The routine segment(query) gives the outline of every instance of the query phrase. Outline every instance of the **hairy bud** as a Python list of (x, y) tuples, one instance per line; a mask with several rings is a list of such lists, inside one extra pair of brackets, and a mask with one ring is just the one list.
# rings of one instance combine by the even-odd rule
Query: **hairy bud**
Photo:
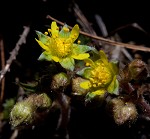
[(24, 102), (20, 102), (16, 103), (11, 111), (10, 115), (11, 123), (14, 127), (25, 125), (31, 124), (33, 121), (33, 109), (34, 109), (32, 105), (32, 104), (26, 102), (26, 101)]
[(107, 107), (109, 110), (109, 111), (113, 116), (115, 123), (119, 125), (123, 125), (122, 124), (134, 122), (137, 118), (138, 112), (137, 114), (137, 110), (134, 104), (135, 103), (129, 102), (125, 102), (123, 99), (119, 98), (114, 98), (108, 103)]
[(148, 73), (148, 71), (146, 65), (143, 61), (139, 59), (136, 59), (132, 61), (129, 65), (129, 71), (132, 79), (136, 79), (135, 80), (147, 77)]
[(52, 100), (46, 95), (48, 94), (43, 93), (41, 94), (33, 94), (29, 96), (29, 97), (22, 101), (16, 103), (12, 109), (10, 113), (10, 122), (13, 127), (24, 127), (28, 125), (30, 126), (31, 125), (40, 119), (42, 115), (43, 116), (46, 115), (50, 109), (50, 108), (52, 104)]
[(53, 79), (51, 84), (51, 88), (54, 89), (59, 89), (61, 87), (67, 87), (65, 86), (69, 85), (70, 81), (68, 76), (66, 76), (68, 75), (62, 72), (60, 73), (59, 73), (53, 76)]
[(148, 75), (148, 71), (146, 63), (145, 64), (142, 60), (138, 59), (133, 60), (132, 62), (125, 66), (125, 67), (121, 73), (120, 73), (122, 80), (122, 82), (128, 82), (132, 80), (132, 79), (136, 80), (145, 79)]
[(85, 96), (87, 93), (87, 89), (85, 89), (81, 88), (80, 83), (84, 81), (85, 81), (87, 80), (80, 77), (78, 77), (73, 79), (72, 80), (72, 94), (78, 96)]

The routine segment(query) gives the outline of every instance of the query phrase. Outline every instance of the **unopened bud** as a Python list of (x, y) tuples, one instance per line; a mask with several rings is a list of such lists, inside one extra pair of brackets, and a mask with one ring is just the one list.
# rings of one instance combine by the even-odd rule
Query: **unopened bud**
[(39, 108), (37, 109), (49, 109), (50, 108), (52, 104), (52, 100), (49, 98), (47, 94), (43, 93), (38, 95), (37, 96), (35, 99), (35, 106)]
[(59, 73), (53, 76), (53, 79), (51, 84), (51, 88), (54, 89), (59, 89), (61, 87), (65, 87), (69, 85), (70, 81), (70, 80), (66, 73), (60, 72), (62, 73)]
[(33, 94), (31, 95), (27, 98), (22, 101), (17, 102), (12, 109), (10, 113), (10, 122), (13, 127), (24, 127), (28, 125), (30, 126), (31, 125), (37, 121), (39, 120), (37, 119), (42, 118), (39, 116), (43, 115), (42, 116), (46, 115), (48, 111), (49, 111), (52, 104), (52, 100), (46, 95), (48, 94), (43, 93), (41, 94)]
[(114, 120), (116, 124), (121, 125), (126, 123), (130, 123), (134, 122), (137, 118), (138, 112), (137, 114), (137, 110), (134, 103), (130, 102), (125, 102), (123, 99), (119, 98), (114, 98), (108, 103), (107, 107), (113, 116)]
[(132, 80), (132, 79), (134, 80), (138, 80), (147, 78), (147, 77), (149, 73), (148, 74), (148, 69), (146, 63), (143, 61), (139, 59), (136, 59), (132, 61), (132, 62), (125, 66), (125, 67), (121, 73), (120, 73), (122, 80), (122, 82), (128, 82)]
[(73, 79), (72, 80), (72, 94), (76, 96), (85, 96), (86, 95), (88, 90), (86, 89), (81, 88), (80, 83), (84, 81), (85, 81), (87, 80), (80, 77), (78, 77)]
[(146, 65), (143, 61), (139, 59), (136, 59), (129, 64), (129, 68), (130, 74), (132, 78), (133, 79), (138, 80), (136, 79), (146, 78), (148, 74), (148, 71)]
[(12, 121), (10, 121), (13, 127), (15, 127), (31, 124), (33, 121), (33, 115), (34, 111), (32, 110), (34, 110), (33, 105), (25, 101), (20, 102), (16, 103), (10, 113), (10, 120)]

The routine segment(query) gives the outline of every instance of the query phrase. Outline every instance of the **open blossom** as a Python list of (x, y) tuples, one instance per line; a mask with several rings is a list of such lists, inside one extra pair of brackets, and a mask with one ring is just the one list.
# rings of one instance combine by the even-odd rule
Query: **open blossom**
[(77, 39), (79, 35), (79, 26), (77, 25), (74, 26), (71, 31), (69, 29), (67, 25), (65, 24), (60, 31), (56, 23), (56, 22), (53, 21), (51, 24), (51, 29), (48, 29), (48, 32), (45, 32), (44, 34), (38, 31), (36, 31), (37, 35), (38, 35), (38, 39), (36, 39), (36, 40), (40, 46), (44, 49), (44, 52), (40, 55), (39, 60), (41, 60), (46, 59), (44, 60), (59, 62), (63, 68), (73, 71), (74, 69), (75, 62), (74, 59), (80, 60), (87, 59), (90, 55), (87, 53), (86, 52), (92, 49), (90, 47), (86, 45), (80, 45), (76, 43), (74, 43)]
[(92, 59), (87, 59), (85, 60), (87, 67), (86, 67), (77, 73), (78, 74), (87, 79), (87, 81), (85, 81), (80, 84), (80, 88), (81, 87), (85, 89), (88, 89), (90, 93), (88, 95), (91, 97), (93, 97), (97, 95), (101, 96), (102, 94), (103, 96), (106, 91), (109, 93), (114, 94), (118, 94), (118, 89), (119, 85), (116, 76), (118, 72), (118, 68), (116, 64), (112, 62), (109, 62), (105, 54), (101, 49), (100, 52), (100, 59), (99, 59), (95, 61), (90, 60)]

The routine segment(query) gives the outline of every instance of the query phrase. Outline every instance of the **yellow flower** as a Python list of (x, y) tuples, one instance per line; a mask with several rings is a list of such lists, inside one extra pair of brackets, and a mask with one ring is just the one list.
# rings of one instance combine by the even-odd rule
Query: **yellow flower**
[(109, 62), (105, 54), (101, 49), (100, 52), (100, 59), (96, 60), (97, 61), (93, 61), (90, 59), (86, 59), (85, 62), (87, 67), (84, 68), (80, 71), (76, 73), (84, 77), (88, 80), (81, 83), (80, 86), (81, 87), (85, 89), (88, 89), (90, 93), (90, 96), (103, 95), (107, 91), (108, 93), (117, 94), (118, 94), (118, 89), (119, 85), (116, 76), (118, 72), (118, 68), (115, 62)]
[(44, 60), (59, 62), (63, 68), (68, 69), (72, 71), (74, 70), (74, 67), (75, 63), (74, 59), (80, 60), (87, 59), (89, 56), (88, 52), (87, 54), (86, 52), (92, 49), (90, 47), (86, 45), (81, 45), (74, 43), (77, 39), (79, 35), (79, 26), (77, 25), (74, 26), (71, 31), (69, 29), (67, 25), (65, 24), (61, 30), (59, 32), (59, 29), (56, 23), (57, 22), (52, 22), (51, 27), (52, 28), (47, 30), (49, 31), (44, 33), (44, 34), (38, 31), (36, 31), (39, 40), (36, 39), (36, 40), (40, 46), (44, 49), (44, 52), (40, 55), (39, 60), (41, 60), (46, 59)]

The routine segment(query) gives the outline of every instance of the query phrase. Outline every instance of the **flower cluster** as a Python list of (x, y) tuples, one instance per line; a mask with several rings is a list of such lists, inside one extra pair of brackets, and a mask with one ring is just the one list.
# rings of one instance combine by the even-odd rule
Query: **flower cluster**
[(70, 31), (69, 27), (65, 24), (59, 32), (59, 28), (56, 23), (57, 22), (52, 22), (51, 27), (51, 29), (48, 29), (48, 32), (42, 33), (38, 31), (36, 31), (38, 38), (36, 40), (40, 46), (44, 49), (44, 52), (40, 55), (39, 60), (41, 60), (46, 59), (44, 60), (59, 62), (62, 67), (68, 70), (69, 70), (73, 71), (75, 67), (75, 59), (78, 60), (82, 60), (86, 63), (86, 67), (85, 67), (80, 71), (77, 72), (77, 74), (88, 80), (81, 82), (80, 87), (84, 89), (89, 90), (89, 94), (92, 98), (96, 95), (104, 95), (107, 90), (108, 93), (117, 94), (118, 92), (118, 87), (119, 85), (116, 76), (118, 72), (118, 68), (115, 62), (109, 62), (104, 51), (101, 50), (100, 52), (94, 53), (95, 55), (99, 54), (99, 59), (98, 59), (94, 61), (90, 58), (90, 54), (87, 52), (95, 49), (91, 47), (86, 45), (81, 45), (74, 42), (78, 39), (79, 33), (79, 26), (77, 25), (74, 26), (71, 31)]

